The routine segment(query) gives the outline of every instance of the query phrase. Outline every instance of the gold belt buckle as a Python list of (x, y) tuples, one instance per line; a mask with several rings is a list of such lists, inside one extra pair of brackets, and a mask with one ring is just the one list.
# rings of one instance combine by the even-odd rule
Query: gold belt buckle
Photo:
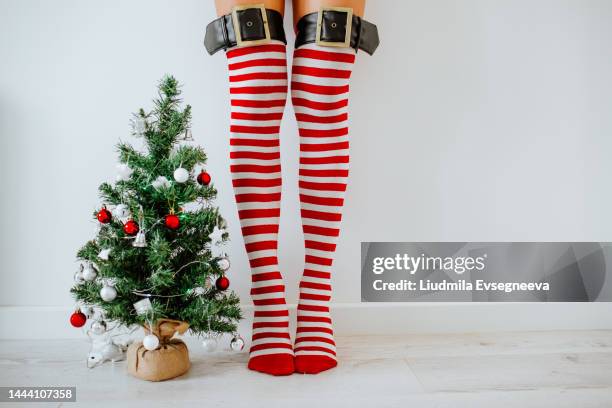
[[(316, 33), (316, 37), (315, 41), (317, 45), (332, 47), (338, 47), (349, 48), (351, 39), (352, 29), (353, 8), (337, 7), (321, 7), (318, 12)], [(321, 36), (323, 17), (323, 13), (326, 11), (334, 11), (343, 12), (347, 13), (346, 29), (346, 33), (344, 42), (340, 42), (324, 41), (321, 40)]]
[[(237, 5), (232, 8), (232, 22), (235, 34), (237, 46), (239, 47), (270, 43), (271, 39), (270, 31), (268, 21), (266, 9), (264, 4), (250, 4), (248, 5)], [(258, 9), (260, 10), (264, 26), (265, 38), (256, 40), (242, 40), (238, 15), (238, 11), (246, 10), (248, 9)]]

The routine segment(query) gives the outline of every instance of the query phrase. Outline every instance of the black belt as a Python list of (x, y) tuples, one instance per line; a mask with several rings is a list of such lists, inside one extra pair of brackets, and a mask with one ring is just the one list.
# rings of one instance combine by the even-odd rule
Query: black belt
[(283, 17), (281, 13), (275, 10), (270, 9), (266, 9), (262, 6), (254, 6), (245, 6), (235, 7), (232, 13), (221, 17), (213, 21), (207, 26), (205, 35), (204, 44), (209, 54), (213, 54), (221, 49), (225, 50), (235, 46), (248, 46), (267, 43), (271, 40), (276, 40), (281, 41), (286, 44), (286, 39), (283, 24)]
[(319, 12), (311, 13), (304, 16), (297, 23), (297, 31), (295, 46), (297, 48), (302, 45), (309, 43), (316, 43), (323, 46), (353, 48), (356, 50), (360, 49), (372, 55), (379, 44), (379, 39), (377, 26), (357, 16), (353, 15), (352, 9), (348, 8), (322, 8)]
[[(379, 39), (377, 26), (353, 14), (352, 8), (322, 8), (319, 12), (311, 13), (304, 16), (297, 22), (296, 48), (308, 43), (316, 43), (322, 46), (360, 49), (372, 55), (379, 44)], [(286, 39), (283, 27), (283, 17), (280, 12), (260, 6), (236, 6), (231, 14), (220, 17), (207, 25), (204, 43), (209, 54), (213, 54), (222, 49), (263, 44), (275, 39), (286, 44)]]

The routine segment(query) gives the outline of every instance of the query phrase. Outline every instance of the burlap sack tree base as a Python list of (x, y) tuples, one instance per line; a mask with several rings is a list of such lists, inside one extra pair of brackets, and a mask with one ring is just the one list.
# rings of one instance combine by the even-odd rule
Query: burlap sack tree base
[(159, 319), (155, 324), (152, 329), (147, 326), (144, 327), (146, 334), (153, 333), (160, 339), (160, 346), (155, 350), (150, 351), (144, 348), (141, 342), (134, 343), (129, 346), (127, 352), (127, 362), (128, 372), (132, 375), (143, 380), (154, 381), (162, 381), (174, 378), (187, 372), (190, 368), (190, 364), (187, 346), (182, 340), (172, 338), (176, 333), (182, 334), (189, 328), (189, 324), (182, 321), (166, 319)]

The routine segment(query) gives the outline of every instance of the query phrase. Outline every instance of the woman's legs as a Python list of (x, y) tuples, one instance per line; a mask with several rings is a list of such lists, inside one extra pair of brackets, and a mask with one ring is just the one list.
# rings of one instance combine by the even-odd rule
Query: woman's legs
[[(299, 184), (302, 222), (305, 242), (305, 266), (300, 284), (297, 330), (294, 349), (296, 371), (304, 373), (317, 373), (336, 366), (336, 350), (329, 307), (332, 291), (330, 279), (334, 253), (339, 234), (349, 166), (348, 105), (349, 80), (355, 58), (355, 49), (349, 48), (325, 47), (313, 43), (304, 45), (294, 51), (291, 85), (291, 96), (299, 129), (300, 151)], [(296, 23), (303, 15), (318, 11), (321, 6), (352, 7), (356, 15), (362, 14), (365, 0), (293, 0)]]
[[(294, 372), (292, 345), (288, 329), (288, 311), (285, 299), (285, 288), (278, 266), (277, 245), (281, 192), (281, 177), (279, 139), (279, 130), (287, 96), (287, 66), (285, 45), (278, 40), (267, 44), (234, 48), (227, 50), (231, 101), (230, 140), (230, 159), (232, 179), (241, 227), (252, 273), (252, 286), (251, 293), (254, 305), (254, 320), (249, 365), (250, 369), (276, 375), (286, 375)], [(249, 4), (248, 0), (234, 1), (217, 1), (219, 15), (228, 14), (234, 5)], [(266, 1), (266, 6), (283, 6), (283, 0)]]

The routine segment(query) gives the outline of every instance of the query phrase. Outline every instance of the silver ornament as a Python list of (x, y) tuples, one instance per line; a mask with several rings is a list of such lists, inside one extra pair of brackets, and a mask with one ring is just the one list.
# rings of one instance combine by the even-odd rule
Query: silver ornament
[(119, 219), (123, 219), (131, 217), (130, 216), (130, 212), (128, 206), (125, 204), (119, 204), (114, 208), (112, 212), (115, 217)]
[(91, 263), (87, 263), (83, 268), (82, 273), (82, 278), (86, 281), (92, 281), (96, 278), (97, 274), (97, 273), (95, 269)]
[(145, 233), (143, 229), (139, 230), (132, 245), (134, 247), (142, 248), (147, 247), (147, 245)]
[(236, 333), (233, 337), (230, 343), (230, 348), (234, 351), (241, 351), (244, 349), (245, 343), (240, 334)]
[(192, 201), (190, 202), (184, 203), (182, 206), (182, 212), (185, 213), (194, 213), (201, 210), (203, 207), (200, 201)]
[(227, 221), (223, 218), (219, 217), (219, 228), (223, 230), (227, 229)]
[(206, 290), (202, 287), (197, 287), (193, 289), (192, 292), (194, 296), (200, 296), (205, 294), (206, 292)]
[(206, 352), (213, 352), (216, 350), (217, 346), (217, 340), (213, 337), (207, 337), (203, 339), (202, 344)]
[(117, 292), (115, 288), (109, 285), (105, 285), (105, 286), (101, 288), (100, 293), (101, 298), (106, 302), (110, 302), (114, 300), (117, 296)]
[(224, 230), (219, 228), (218, 226), (214, 226), (213, 231), (210, 235), (209, 233), (209, 239), (210, 237), (212, 243), (216, 245), (222, 242), (223, 234), (224, 234)]
[(107, 328), (106, 322), (104, 321), (94, 321), (91, 325), (91, 330), (93, 334), (100, 335), (106, 332)]
[(85, 280), (83, 276), (83, 265), (81, 265), (79, 270), (76, 273), (75, 271), (74, 280), (76, 284), (81, 284), (85, 282)]
[(108, 260), (110, 255), (111, 249), (104, 249), (99, 252), (98, 257), (99, 258), (102, 260)]
[(94, 317), (95, 311), (93, 307), (86, 305), (84, 305), (80, 307), (81, 312), (86, 315), (87, 319), (91, 319)]
[(134, 303), (133, 305), (136, 311), (137, 315), (145, 315), (150, 311), (152, 311), (152, 305), (150, 300), (148, 297)]
[(159, 343), (159, 338), (153, 334), (148, 334), (150, 335), (146, 335), (143, 339), (143, 345), (147, 350), (152, 351), (158, 348), (160, 341)]
[(181, 167), (180, 167), (175, 170), (173, 174), (175, 181), (179, 183), (183, 183), (187, 181), (189, 178), (189, 172), (185, 169)]
[(215, 282), (211, 279), (213, 278), (207, 277), (205, 280), (205, 288), (208, 290), (212, 289), (215, 285)]
[(225, 272), (225, 271), (229, 270), (230, 266), (230, 263), (229, 258), (225, 257), (221, 257), (217, 262), (217, 264), (221, 270)]
[(132, 127), (133, 133), (137, 136), (143, 136), (146, 130), (146, 122), (144, 118), (137, 116), (132, 121)]
[(147, 246), (146, 238), (145, 234), (144, 213), (142, 205), (140, 204), (138, 214), (138, 224), (140, 228), (137, 234), (133, 243), (132, 242), (133, 247), (137, 247), (142, 248)]

